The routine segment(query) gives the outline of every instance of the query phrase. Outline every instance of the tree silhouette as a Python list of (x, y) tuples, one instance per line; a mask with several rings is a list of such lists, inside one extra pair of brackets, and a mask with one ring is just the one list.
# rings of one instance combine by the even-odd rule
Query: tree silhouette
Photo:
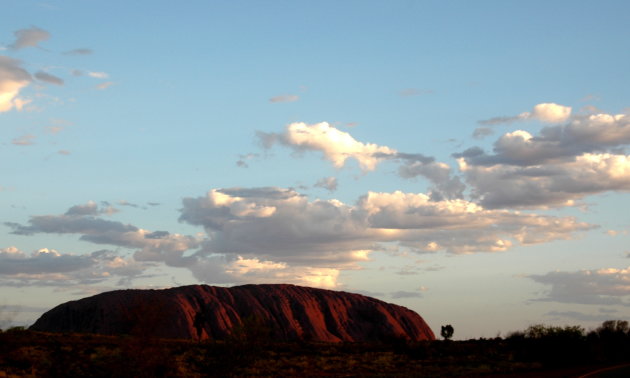
[(449, 324), (450, 325), (442, 326), (441, 327), (441, 335), (445, 340), (449, 340), (453, 335), (454, 331), (454, 328)]

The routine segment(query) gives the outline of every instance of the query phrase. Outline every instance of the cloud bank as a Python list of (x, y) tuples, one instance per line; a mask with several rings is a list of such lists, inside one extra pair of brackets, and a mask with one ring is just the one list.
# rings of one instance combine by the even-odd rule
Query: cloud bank
[(516, 207), (539, 208), (577, 205), (584, 196), (610, 191), (630, 191), (630, 157), (622, 151), (630, 142), (630, 117), (624, 114), (594, 114), (573, 118), (567, 124), (544, 127), (536, 137), (523, 129), (504, 134), (494, 143), (493, 154), (489, 154), (480, 148), (474, 147), (453, 155), (458, 159), (459, 166), (472, 190), (472, 198), (487, 208)]
[(365, 260), (370, 252), (382, 250), (381, 243), (395, 243), (416, 252), (433, 252), (442, 250), (451, 253), (464, 253), (504, 251), (517, 244), (531, 244), (569, 238), (576, 233), (593, 227), (570, 217), (555, 217), (498, 210), (488, 210), (462, 199), (435, 201), (425, 194), (396, 192), (388, 193), (369, 192), (352, 205), (345, 204), (337, 200), (310, 200), (293, 190), (278, 188), (232, 188), (211, 190), (203, 197), (185, 198), (180, 220), (195, 225), (203, 226), (208, 236), (203, 248), (209, 253), (234, 254), (245, 256), (259, 256), (268, 260), (311, 265), (350, 264)]

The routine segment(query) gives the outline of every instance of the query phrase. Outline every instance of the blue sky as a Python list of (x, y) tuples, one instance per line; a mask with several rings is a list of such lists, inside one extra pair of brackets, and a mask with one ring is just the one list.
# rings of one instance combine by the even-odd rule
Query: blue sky
[(581, 2), (425, 1), (242, 1), (134, 2), (6, 0), (0, 13), (0, 188), (0, 307), (13, 324), (29, 324), (55, 304), (104, 291), (125, 288), (156, 288), (198, 283), (229, 285), (282, 282), (358, 292), (409, 307), (421, 314), (436, 331), (442, 324), (453, 324), (456, 338), (490, 337), (539, 323), (596, 325), (607, 319), (628, 318), (630, 297), (628, 193), (630, 186), (630, 101), (628, 3), (624, 1)]

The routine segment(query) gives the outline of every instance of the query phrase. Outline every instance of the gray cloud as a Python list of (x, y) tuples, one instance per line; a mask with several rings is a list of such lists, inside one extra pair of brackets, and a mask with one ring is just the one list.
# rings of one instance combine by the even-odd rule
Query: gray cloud
[(93, 52), (93, 50), (88, 48), (79, 48), (71, 50), (63, 52), (64, 55), (91, 55)]
[(526, 166), (566, 161), (570, 161), (576, 156), (588, 153), (607, 152), (612, 148), (624, 146), (630, 144), (630, 117), (624, 114), (616, 115), (600, 114), (581, 117), (576, 117), (565, 125), (549, 126), (542, 129), (539, 135), (535, 136), (523, 130), (519, 130), (502, 135), (494, 144), (494, 154), (490, 155), (478, 148), (470, 149), (453, 156), (466, 158), (466, 164), (488, 166), (502, 164)]
[(522, 167), (506, 165), (499, 165), (491, 167), (470, 166), (465, 168), (466, 180), (473, 188), (473, 198), (478, 199), (480, 204), (488, 208), (508, 208), (521, 207), (528, 208), (570, 206), (577, 205), (579, 200), (588, 195), (609, 191), (630, 191), (630, 174), (626, 173), (630, 164), (630, 157), (625, 155), (617, 155), (605, 154), (595, 155), (589, 154), (575, 158), (570, 162), (542, 166)]
[(604, 321), (609, 319), (610, 315), (600, 314), (592, 315), (594, 314), (589, 314), (581, 312), (573, 311), (551, 311), (543, 315), (550, 317), (557, 319), (574, 319), (578, 321), (585, 322), (600, 321)]
[(26, 146), (33, 145), (34, 143), (34, 139), (36, 139), (36, 136), (28, 134), (17, 138), (14, 138), (11, 143), (14, 145), (21, 146)]
[(55, 215), (33, 216), (28, 220), (28, 226), (6, 221), (5, 225), (13, 229), (12, 233), (19, 235), (30, 235), (38, 233), (71, 234), (80, 234), (79, 239), (98, 244), (113, 245), (136, 250), (133, 257), (137, 261), (151, 261), (162, 262), (174, 266), (184, 266), (193, 262), (195, 258), (182, 256), (185, 251), (198, 247), (201, 241), (195, 237), (169, 233), (165, 231), (150, 232), (129, 224), (102, 219), (96, 215), (107, 214), (110, 208), (100, 208), (91, 202), (85, 205), (72, 206), (64, 215)]
[(333, 192), (337, 190), (338, 186), (338, 182), (336, 178), (332, 176), (328, 177), (325, 177), (318, 180), (314, 185), (316, 187), (322, 188), (328, 190), (329, 192)]
[(42, 71), (37, 71), (34, 75), (38, 80), (51, 84), (57, 85), (61, 86), (64, 85), (64, 80), (58, 77)]
[(93, 235), (97, 235), (120, 234), (128, 232), (136, 232), (140, 229), (131, 225), (126, 225), (120, 222), (106, 220), (94, 217), (73, 214), (69, 215), (55, 215), (33, 216), (29, 221), (30, 225), (26, 226), (14, 223), (4, 223), (13, 229), (13, 234), (22, 235), (31, 235), (37, 233), (55, 233), (59, 234), (70, 233), (75, 233), (84, 234), (84, 236)]
[(573, 272), (554, 271), (541, 275), (530, 275), (529, 278), (539, 283), (550, 286), (550, 290), (545, 297), (536, 299), (536, 301), (545, 301), (567, 303), (589, 304), (600, 305), (630, 305), (630, 283), (630, 269), (625, 269), (607, 268), (609, 269), (589, 270), (584, 270)]
[(0, 83), (2, 87), (6, 86), (6, 81), (24, 81), (28, 82), (31, 81), (31, 77), (29, 73), (21, 67), (21, 61), (11, 58), (7, 56), (0, 55)]
[(340, 266), (366, 260), (368, 252), (380, 250), (379, 243), (394, 243), (417, 252), (431, 252), (443, 250), (453, 253), (468, 253), (486, 251), (505, 251), (515, 244), (530, 244), (570, 238), (573, 233), (590, 229), (592, 226), (569, 217), (562, 218), (497, 210), (487, 210), (464, 200), (450, 200), (434, 201), (428, 195), (398, 192), (390, 193), (369, 193), (352, 206), (336, 200), (318, 200), (312, 201), (292, 190), (267, 188), (246, 190), (238, 189), (213, 189), (202, 197), (184, 199), (180, 221), (204, 227), (208, 235), (204, 245), (204, 253), (249, 256), (256, 256), (273, 261), (283, 261), (291, 264)]
[(401, 90), (399, 93), (400, 96), (407, 97), (422, 95), (428, 95), (433, 94), (436, 92), (430, 89), (426, 89), (406, 88), (408, 89)]
[[(432, 189), (434, 199), (439, 200), (446, 198), (463, 198), (463, 193), (466, 188), (459, 177), (452, 175), (452, 170), (447, 164), (433, 161), (426, 162), (422, 160), (410, 159), (403, 158), (404, 162), (399, 168), (398, 174), (404, 178), (410, 178), (422, 176), (430, 180), (435, 185)], [(397, 156), (407, 155), (409, 154), (397, 154)]]
[(408, 298), (421, 298), (423, 297), (422, 293), (414, 291), (397, 291), (392, 293), (391, 292), (390, 296), (395, 299)]
[(525, 117), (513, 116), (501, 116), (499, 117), (494, 117), (486, 120), (482, 120), (478, 121), (479, 124), (489, 126), (501, 124), (507, 124), (523, 120), (524, 118)]
[(119, 283), (128, 282), (141, 275), (148, 265), (135, 262), (131, 260), (122, 258), (112, 251), (102, 250), (83, 255), (66, 254), (60, 253), (53, 249), (42, 248), (29, 255), (14, 247), (0, 249), (0, 283), (6, 286), (22, 286), (27, 285), (50, 286), (68, 286), (84, 284), (92, 284), (104, 281), (112, 277), (118, 277)]
[(14, 43), (9, 46), (10, 48), (15, 49), (20, 49), (28, 47), (37, 47), (40, 42), (50, 39), (50, 34), (46, 31), (34, 26), (28, 29), (21, 29), (14, 32), (16, 39)]
[(474, 139), (482, 139), (487, 136), (492, 135), (494, 134), (494, 130), (492, 128), (484, 127), (480, 127), (475, 129), (472, 135)]
[(204, 244), (205, 249), (213, 253), (259, 256), (270, 260), (304, 264), (341, 263), (355, 261), (354, 251), (373, 248), (373, 240), (362, 240), (369, 231), (356, 223), (364, 220), (353, 217), (352, 208), (329, 201), (319, 201), (310, 202), (303, 196), (293, 190), (277, 188), (256, 188), (250, 189), (236, 188), (212, 190), (205, 197), (185, 198), (180, 221), (203, 226), (210, 237)]
[(127, 207), (138, 208), (146, 209), (147, 208), (134, 203), (131, 203), (125, 200), (120, 200), (116, 202), (118, 205)]
[(608, 191), (630, 191), (630, 156), (624, 154), (623, 148), (630, 144), (630, 116), (597, 114), (575, 118), (565, 125), (550, 126), (542, 129), (539, 135), (534, 136), (525, 131), (519, 130), (502, 135), (494, 144), (494, 154), (488, 154), (478, 147), (473, 147), (455, 155), (468, 183), (472, 186), (472, 197), (487, 208), (514, 207), (543, 207), (576, 205), (584, 196)]
[(167, 239), (170, 235), (171, 234), (167, 231), (155, 231), (151, 233), (145, 235), (145, 238), (150, 239)]
[(62, 255), (53, 250), (43, 249), (38, 250), (29, 257), (23, 253), (14, 248), (6, 248), (0, 250), (0, 275), (34, 274), (49, 273), (64, 273), (93, 266), (93, 261), (89, 256), (67, 255)]
[(268, 100), (272, 103), (277, 103), (294, 102), (299, 100), (299, 96), (297, 95), (292, 95), (288, 94), (290, 95), (282, 95), (273, 97)]
[(70, 216), (78, 216), (91, 215), (95, 216), (101, 214), (108, 214), (114, 211), (112, 209), (107, 203), (105, 209), (99, 208), (95, 202), (91, 201), (85, 204), (76, 205), (69, 208), (65, 215)]
[(239, 159), (237, 160), (236, 165), (243, 168), (247, 168), (249, 167), (248, 162), (250, 160), (255, 159), (260, 157), (260, 155), (255, 153), (249, 153), (247, 154), (240, 154), (238, 155)]

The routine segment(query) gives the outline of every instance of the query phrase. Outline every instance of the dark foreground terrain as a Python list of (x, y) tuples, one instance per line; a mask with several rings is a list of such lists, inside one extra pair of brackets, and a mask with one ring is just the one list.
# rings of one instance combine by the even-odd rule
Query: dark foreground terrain
[(550, 377), (577, 377), (605, 367), (630, 363), (630, 336), (626, 322), (612, 321), (587, 334), (579, 327), (557, 327), (533, 326), (522, 332), (516, 332), (505, 338), (458, 341), (428, 341), (412, 342), (393, 339), (375, 343), (354, 343), (274, 342), (260, 325), (253, 323), (237, 329), (226, 341), (198, 341), (159, 339), (138, 336), (112, 336), (89, 334), (46, 333), (14, 328), (0, 333), (0, 377), (186, 377), (225, 376), (328, 376), (332, 377), (375, 376), (435, 377), (443, 376)]

